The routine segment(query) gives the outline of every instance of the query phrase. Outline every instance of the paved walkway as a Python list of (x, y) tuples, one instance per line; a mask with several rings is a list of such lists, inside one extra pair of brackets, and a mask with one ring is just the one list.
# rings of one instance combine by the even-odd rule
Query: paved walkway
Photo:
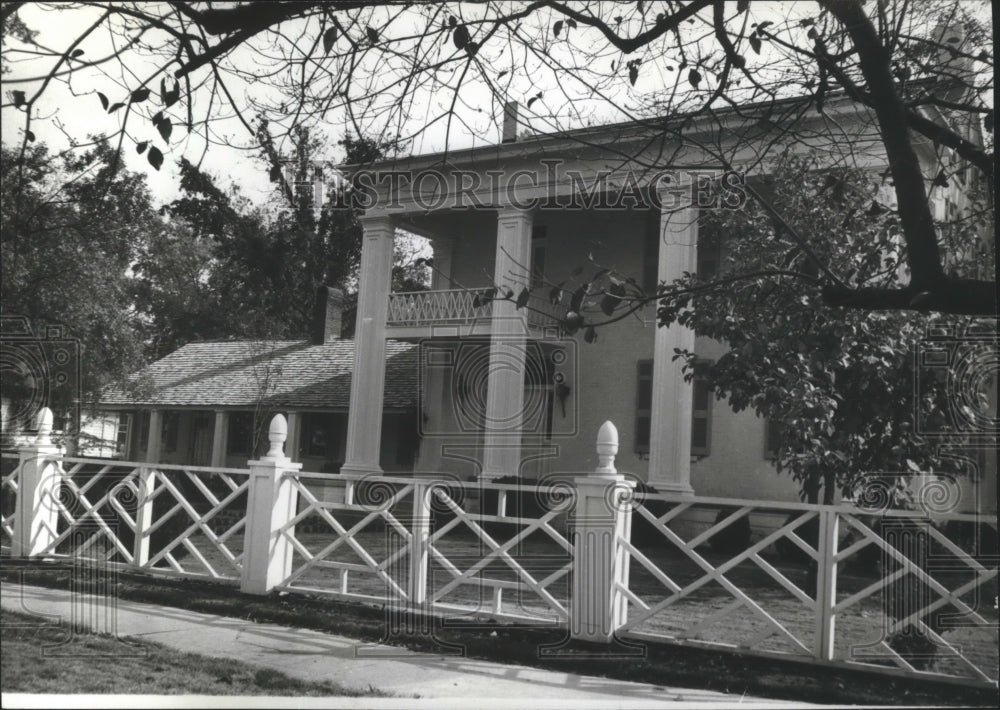
[(0, 599), (4, 608), (58, 618), (126, 636), (151, 640), (176, 649), (272, 668), (296, 678), (313, 681), (329, 681), (362, 691), (372, 687), (398, 696), (399, 700), (369, 699), (344, 699), (356, 707), (473, 707), (477, 710), (500, 706), (565, 707), (679, 707), (697, 705), (705, 708), (799, 706), (803, 704), (728, 695), (709, 691), (671, 688), (457, 657), (434, 656), (395, 647), (374, 645), (327, 633), (259, 623), (174, 608), (92, 596), (74, 604), (70, 592), (4, 583), (0, 588)]

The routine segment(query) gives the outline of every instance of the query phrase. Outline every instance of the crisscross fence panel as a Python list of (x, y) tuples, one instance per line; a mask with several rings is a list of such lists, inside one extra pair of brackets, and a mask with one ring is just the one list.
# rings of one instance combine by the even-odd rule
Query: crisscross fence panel
[(245, 470), (161, 465), (59, 456), (48, 458), (58, 469), (58, 489), (48, 504), (55, 510), (57, 525), (48, 544), (37, 554), (98, 560), (107, 564), (169, 574), (239, 580), (249, 481)]
[(798, 656), (826, 663), (866, 664), (918, 674), (961, 676), (995, 683), (997, 662), (996, 558), (980, 554), (952, 534), (963, 523), (976, 524), (977, 516), (945, 515), (930, 517), (903, 511), (870, 511), (844, 506), (829, 506), (638, 493), (632, 503), (632, 535), (618, 542), (630, 558), (628, 583), (617, 591), (627, 599), (628, 616), (618, 633), (638, 638), (662, 639), (766, 655)]
[(6, 555), (10, 553), (14, 532), (14, 518), (21, 468), (24, 462), (19, 454), (3, 453), (0, 459), (0, 498), (0, 554)]
[(573, 499), (548, 487), (463, 482), (450, 479), (339, 475), (299, 472), (286, 474), (298, 496), (298, 512), (278, 531), (295, 549), (289, 577), (278, 588), (402, 605), (448, 615), (470, 615), (565, 622), (568, 578), (571, 568), (571, 547), (565, 535), (565, 511)]

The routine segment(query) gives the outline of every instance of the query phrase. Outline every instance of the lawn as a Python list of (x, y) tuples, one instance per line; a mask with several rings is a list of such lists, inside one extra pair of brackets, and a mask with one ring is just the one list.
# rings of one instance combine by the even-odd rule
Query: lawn
[(334, 684), (306, 682), (291, 678), (275, 670), (260, 668), (230, 660), (218, 659), (177, 651), (152, 642), (102, 635), (73, 633), (68, 625), (48, 622), (37, 617), (3, 609), (0, 618), (0, 689), (5, 692), (48, 694), (69, 694), (248, 695), (328, 697), (333, 696), (367, 697), (386, 695), (375, 690), (360, 693)]

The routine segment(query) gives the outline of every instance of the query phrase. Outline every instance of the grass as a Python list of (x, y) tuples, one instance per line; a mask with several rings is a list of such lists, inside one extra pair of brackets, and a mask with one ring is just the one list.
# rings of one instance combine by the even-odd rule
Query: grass
[[(652, 642), (645, 645), (644, 656), (612, 656), (607, 647), (569, 641), (563, 629), (505, 625), (487, 621), (466, 625), (433, 626), (431, 634), (410, 619), (399, 620), (402, 632), (387, 638), (387, 617), (380, 607), (295, 594), (260, 596), (247, 595), (218, 583), (187, 579), (170, 579), (120, 572), (106, 579), (118, 597), (252, 620), (335, 633), (363, 641), (390, 643), (422, 652), (447, 653), (450, 647), (460, 647), (467, 657), (626, 680), (806, 702), (871, 705), (919, 705), (995, 707), (997, 691), (948, 682), (891, 676), (859, 669), (817, 667), (810, 664)], [(73, 584), (73, 567), (3, 560), (0, 575), (2, 583), (23, 583), (67, 589)]]
[(68, 625), (43, 620), (38, 617), (3, 609), (0, 613), (0, 688), (5, 692), (49, 694), (264, 695), (272, 696), (317, 697), (341, 696), (357, 697), (386, 696), (379, 691), (359, 692), (334, 684), (300, 681), (275, 670), (256, 667), (238, 662), (181, 652), (149, 641), (85, 633), (74, 633)]

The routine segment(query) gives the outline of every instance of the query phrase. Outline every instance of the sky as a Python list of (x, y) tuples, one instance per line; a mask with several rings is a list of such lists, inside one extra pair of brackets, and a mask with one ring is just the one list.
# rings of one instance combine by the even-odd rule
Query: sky
[[(74, 75), (71, 86), (52, 81), (36, 108), (31, 128), (37, 138), (56, 150), (69, 146), (68, 136), (82, 137), (96, 133), (112, 133), (118, 129), (126, 111), (110, 115), (103, 109), (95, 92), (102, 91), (112, 103), (122, 100), (123, 86), (137, 86), (153, 67), (131, 62), (126, 67), (114, 61), (97, 73)], [(246, 152), (215, 145), (206, 154), (203, 140), (189, 135), (177, 124), (161, 171), (151, 169), (144, 156), (132, 149), (136, 141), (159, 138), (148, 122), (133, 116), (128, 127), (130, 138), (124, 151), (129, 168), (146, 173), (155, 199), (170, 201), (177, 191), (176, 161), (182, 156), (199, 163), (224, 184), (238, 185), (244, 194), (256, 202), (274, 193), (264, 164)], [(502, 103), (475, 85), (462, 96), (467, 124), (455, 123), (447, 135), (445, 122), (429, 122), (430, 117), (447, 111), (449, 97), (426, 93), (415, 96), (408, 130), (421, 133), (409, 148), (412, 153), (437, 152), (445, 148), (458, 149), (477, 144), (500, 142), (498, 114)], [(622, 101), (599, 101), (577, 89), (580, 107), (562, 99), (562, 105), (545, 107), (565, 125), (595, 117), (606, 122), (625, 120), (642, 108), (648, 90), (663, 87), (662, 79), (644, 67), (635, 86), (621, 94)], [(22, 20), (38, 33), (37, 42), (60, 52), (69, 47), (80, 31), (98, 16), (95, 8), (67, 9), (56, 14), (43, 12), (31, 2), (18, 11)], [(526, 66), (522, 76), (508, 84), (510, 97), (523, 102), (537, 92), (555, 97), (559, 93), (548, 78)], [(758, 1), (751, 4), (752, 19), (759, 21), (816, 13), (814, 2), (779, 3)], [(5, 145), (19, 144), (23, 138), (23, 113), (8, 105), (0, 116), (0, 135)], [(326, 159), (338, 161), (344, 156), (335, 142), (348, 128), (342, 116), (334, 114), (321, 126), (331, 143)], [(9, 78), (21, 79), (39, 74), (37, 62), (8, 63), (4, 89), (20, 88), (30, 93), (36, 84), (8, 84)], [(250, 135), (236, 119), (222, 119), (212, 126), (217, 137), (241, 143)], [(104, 56), (112, 47), (110, 36), (95, 33), (82, 44), (86, 58)], [(287, 22), (280, 27), (286, 36), (308, 36), (313, 30), (303, 22)], [(233, 84), (234, 93), (260, 95), (261, 87)], [(257, 56), (235, 54), (241, 67), (260, 64)], [(474, 16), (480, 6), (462, 3), (463, 18)], [(549, 52), (560, 52), (558, 42), (544, 47)], [(535, 120), (532, 126), (543, 131), (547, 121)], [(593, 111), (580, 110), (588, 101)], [(4, 103), (9, 105), (10, 93), (5, 93)]]

